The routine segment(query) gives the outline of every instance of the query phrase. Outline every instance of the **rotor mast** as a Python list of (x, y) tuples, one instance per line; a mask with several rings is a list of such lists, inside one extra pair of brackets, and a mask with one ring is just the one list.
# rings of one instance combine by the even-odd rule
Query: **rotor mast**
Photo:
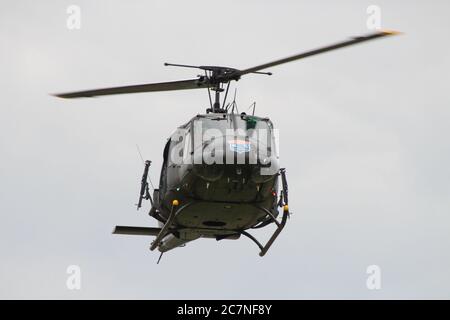
[(220, 84), (213, 89), (215, 92), (215, 101), (213, 105), (212, 112), (216, 113), (220, 112), (224, 110), (224, 108), (221, 108), (220, 99), (220, 94), (223, 90), (220, 86)]
[[(239, 80), (240, 76), (238, 74), (234, 79), (221, 80), (215, 80), (220, 78), (221, 74), (229, 76), (231, 71), (237, 71), (239, 70), (229, 68), (219, 67), (215, 67), (210, 73), (211, 73), (210, 79), (213, 80), (214, 86), (210, 89), (215, 92), (214, 96), (215, 96), (214, 102), (213, 104), (210, 98), (211, 105), (211, 109), (206, 110), (215, 113), (226, 113), (225, 102), (226, 104), (226, 99), (230, 83), (231, 80)], [(224, 91), (223, 87), (226, 83), (227, 87), (224, 100), (221, 105), (220, 98), (220, 94)], [(209, 96), (210, 94), (209, 90), (208, 92)], [(228, 75), (227, 73), (228, 70)]]

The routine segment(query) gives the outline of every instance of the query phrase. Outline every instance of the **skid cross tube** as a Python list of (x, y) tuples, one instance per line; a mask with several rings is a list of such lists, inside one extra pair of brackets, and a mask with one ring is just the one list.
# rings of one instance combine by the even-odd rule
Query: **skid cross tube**
[(280, 172), (282, 183), (282, 189), (281, 193), (282, 197), (280, 200), (280, 204), (283, 208), (283, 214), (281, 223), (277, 224), (277, 228), (269, 240), (259, 254), (261, 257), (265, 255), (271, 246), (283, 229), (286, 223), (289, 216), (288, 197), (288, 185), (287, 181), (285, 168), (280, 168)]
[(253, 236), (249, 233), (243, 230), (239, 231), (238, 232), (252, 240), (260, 249), (261, 250), (259, 254), (261, 257), (265, 255), (270, 248), (273, 243), (276, 239), (283, 229), (287, 221), (287, 219), (289, 215), (289, 211), (287, 206), (284, 206), (284, 210), (282, 219), (281, 223), (279, 223), (277, 228), (271, 237), (268, 241), (264, 247), (254, 236)]
[(257, 205), (256, 207), (263, 211), (269, 216), (272, 221), (268, 220), (264, 221), (263, 224), (273, 222), (277, 225), (277, 228), (272, 235), (264, 247), (257, 239), (247, 232), (243, 230), (237, 231), (241, 234), (247, 237), (253, 241), (261, 250), (259, 254), (261, 257), (265, 255), (272, 245), (285, 226), (288, 218), (290, 214), (288, 204), (288, 187), (285, 170), (286, 169), (282, 168), (279, 174), (281, 175), (282, 183), (281, 197), (280, 198), (279, 205), (283, 207), (283, 214), (281, 222), (278, 222), (272, 212), (263, 207)]
[(287, 205), (288, 203), (288, 185), (286, 177), (286, 173), (285, 168), (281, 168), (280, 171), (282, 183), (282, 193), (284, 204)]
[(280, 224), (271, 237), (264, 247), (262, 248), (260, 253), (259, 254), (261, 257), (265, 255), (271, 246), (283, 229), (286, 223), (287, 219), (287, 218), (289, 215), (289, 211), (287, 205), (284, 208), (282, 220)]
[(240, 231), (241, 234), (249, 238), (250, 239), (260, 248), (261, 251), (261, 253), (264, 248), (258, 240), (253, 236), (249, 233), (245, 231)]
[(271, 221), (275, 223), (278, 226), (276, 227), (280, 227), (280, 223), (276, 220), (276, 218), (273, 214), (272, 212), (271, 212), (267, 209), (261, 206), (257, 205), (256, 207), (261, 210), (265, 212), (271, 219)]

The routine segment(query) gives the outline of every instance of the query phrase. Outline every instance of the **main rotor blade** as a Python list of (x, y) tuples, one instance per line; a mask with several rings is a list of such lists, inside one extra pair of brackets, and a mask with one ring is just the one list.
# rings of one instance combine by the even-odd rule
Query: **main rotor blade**
[(107, 95), (122, 94), (134, 93), (147, 92), (162, 91), (181, 90), (202, 88), (206, 88), (209, 86), (207, 83), (203, 82), (198, 79), (194, 79), (190, 80), (186, 80), (170, 82), (154, 83), (148, 84), (114, 87), (83, 91), (55, 94), (55, 96), (62, 98), (70, 98), (91, 97)]
[(241, 76), (242, 75), (254, 72), (271, 67), (282, 64), (301, 59), (311, 56), (334, 50), (367, 41), (387, 36), (399, 34), (399, 32), (393, 31), (378, 31), (368, 35), (356, 37), (350, 39), (346, 41), (341, 42), (309, 51), (289, 57), (271, 62), (250, 68), (242, 70), (239, 72)]

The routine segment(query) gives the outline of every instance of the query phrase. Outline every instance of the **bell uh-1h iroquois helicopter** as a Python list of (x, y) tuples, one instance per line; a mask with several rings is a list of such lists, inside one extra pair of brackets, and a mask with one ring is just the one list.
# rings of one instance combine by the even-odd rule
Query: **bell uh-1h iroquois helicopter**
[[(352, 38), (348, 40), (264, 64), (242, 70), (228, 67), (216, 66), (196, 66), (165, 63), (164, 65), (202, 69), (205, 73), (196, 79), (116, 87), (59, 94), (55, 95), (62, 98), (73, 98), (145, 92), (195, 89), (204, 88), (208, 90), (210, 106), (204, 114), (197, 115), (183, 125), (168, 139), (163, 152), (163, 162), (158, 189), (154, 189), (153, 196), (150, 195), (147, 176), (151, 162), (146, 160), (137, 207), (140, 208), (143, 200), (149, 200), (151, 204), (149, 215), (159, 221), (159, 227), (142, 227), (116, 226), (113, 233), (118, 234), (156, 236), (149, 250), (158, 248), (161, 254), (198, 238), (229, 239), (237, 239), (243, 235), (253, 240), (260, 249), (260, 256), (264, 256), (284, 227), (289, 216), (288, 197), (288, 188), (285, 169), (279, 167), (274, 131), (271, 121), (267, 118), (235, 112), (235, 102), (225, 104), (231, 80), (237, 81), (243, 76), (251, 73), (272, 75), (261, 70), (296, 60), (367, 41), (396, 34), (394, 31), (377, 31), (367, 35)], [(276, 230), (264, 246), (246, 230), (265, 227), (273, 222), (276, 226)], [(202, 131), (212, 130), (216, 133), (210, 137), (194, 138)], [(278, 220), (279, 214), (278, 208), (282, 209), (281, 221)], [(225, 91), (225, 97), (221, 103), (220, 94)], [(211, 97), (211, 91), (214, 91), (214, 102)], [(279, 178), (281, 183), (279, 192)]]

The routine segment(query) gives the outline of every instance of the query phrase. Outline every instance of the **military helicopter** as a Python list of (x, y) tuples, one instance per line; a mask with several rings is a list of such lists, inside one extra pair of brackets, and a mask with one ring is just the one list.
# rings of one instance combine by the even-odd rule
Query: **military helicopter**
[[(151, 205), (149, 215), (158, 221), (159, 227), (116, 226), (113, 233), (117, 234), (155, 236), (150, 248), (153, 252), (157, 247), (161, 254), (177, 247), (184, 246), (187, 242), (201, 238), (210, 238), (218, 240), (237, 239), (244, 236), (252, 240), (260, 249), (259, 256), (264, 256), (285, 226), (290, 213), (288, 203), (288, 186), (285, 169), (280, 167), (273, 125), (269, 118), (237, 112), (236, 101), (226, 104), (230, 83), (248, 74), (273, 75), (260, 70), (382, 37), (398, 34), (396, 31), (379, 31), (361, 36), (278, 60), (242, 70), (223, 66), (199, 66), (165, 63), (166, 66), (193, 68), (202, 70), (204, 74), (195, 79), (167, 82), (125, 86), (57, 94), (55, 96), (63, 98), (74, 98), (146, 92), (197, 89), (203, 88), (208, 90), (210, 106), (204, 114), (198, 114), (177, 129), (168, 139), (163, 152), (163, 163), (160, 176), (159, 187), (150, 195), (148, 177), (151, 161), (146, 160), (139, 193), (138, 210), (142, 205), (142, 200), (149, 200)], [(247, 230), (262, 228), (272, 224), (276, 225), (276, 229), (264, 246)], [(214, 91), (214, 103), (210, 92)], [(222, 102), (220, 95), (225, 92)], [(282, 212), (280, 220), (279, 207)]]

